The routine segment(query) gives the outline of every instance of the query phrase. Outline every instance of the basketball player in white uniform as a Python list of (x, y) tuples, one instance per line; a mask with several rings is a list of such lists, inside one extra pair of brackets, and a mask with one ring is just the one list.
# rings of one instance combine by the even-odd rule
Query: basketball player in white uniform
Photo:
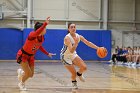
[[(76, 76), (78, 76), (81, 81), (84, 82), (85, 80), (82, 74), (83, 74), (83, 73), (87, 68), (87, 67), (83, 60), (77, 55), (76, 50), (77, 47), (79, 42), (81, 41), (87, 45), (88, 46), (94, 49), (98, 49), (99, 47), (85, 39), (84, 37), (76, 33), (76, 25), (72, 23), (69, 23), (68, 26), (68, 34), (65, 36), (64, 41), (64, 45), (61, 51), (60, 58), (61, 56), (61, 60), (66, 68), (71, 74), (71, 76), (72, 84), (73, 88), (77, 89), (78, 88), (77, 85)], [(77, 72), (76, 70), (74, 66), (74, 65), (79, 67), (79, 69)]]

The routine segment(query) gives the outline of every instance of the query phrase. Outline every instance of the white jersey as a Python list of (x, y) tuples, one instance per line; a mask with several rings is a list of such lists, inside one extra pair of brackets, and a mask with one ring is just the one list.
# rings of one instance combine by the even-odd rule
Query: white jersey
[[(64, 41), (64, 45), (61, 51), (61, 54), (66, 55), (71, 55), (76, 54), (76, 52), (75, 50), (72, 54), (68, 48), (68, 45), (67, 47)], [(68, 34), (64, 37), (69, 37), (71, 43), (73, 46), (75, 42), (73, 38), (70, 33)], [(79, 42), (80, 42), (80, 38), (79, 34), (75, 33), (77, 38), (79, 38)]]
[[(75, 50), (72, 54), (70, 51), (68, 48), (68, 47), (65, 43), (64, 41), (64, 45), (61, 51), (60, 58), (64, 65), (72, 65), (73, 64), (73, 60), (78, 56)], [(73, 38), (70, 33), (68, 34), (64, 37), (69, 37), (71, 43), (73, 46), (75, 42)], [(79, 34), (75, 33), (77, 38), (79, 38), (79, 42), (80, 42), (80, 38)]]

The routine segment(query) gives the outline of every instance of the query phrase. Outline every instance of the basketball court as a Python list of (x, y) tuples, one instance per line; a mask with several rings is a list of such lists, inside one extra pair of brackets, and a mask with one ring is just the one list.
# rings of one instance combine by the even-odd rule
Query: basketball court
[(29, 91), (20, 91), (17, 85), (18, 83), (16, 70), (19, 67), (16, 62), (12, 62), (8, 61), (10, 62), (0, 62), (0, 82), (1, 80), (0, 87), (0, 93), (139, 93), (140, 91), (140, 68), (130, 68), (122, 66), (114, 66), (109, 64), (105, 62), (86, 62), (88, 69), (86, 73), (84, 74), (86, 78), (86, 82), (80, 82), (77, 78), (78, 82), (79, 89), (75, 91), (72, 90), (70, 80), (70, 75), (66, 69), (65, 69), (61, 63), (62, 62), (36, 62), (35, 74), (33, 78), (28, 80), (26, 86), (28, 90)]
[[(0, 93), (140, 93), (140, 0), (0, 0)], [(84, 75), (86, 82), (82, 82), (78, 79), (79, 78), (75, 79), (76, 74), (80, 77), (86, 68), (86, 66), (82, 62), (83, 59), (87, 66), (87, 70)], [(24, 61), (25, 63), (21, 63), (24, 73), (20, 68), (19, 76), (23, 76), (21, 81), (18, 81), (17, 75), (17, 71), (20, 67), (20, 65), (16, 63), (17, 58), (19, 63)], [(73, 65), (79, 65), (80, 69), (78, 72), (78, 66), (76, 72), (74, 67), (70, 67), (72, 63), (76, 63)], [(35, 72), (33, 78), (31, 78), (34, 66), (33, 62), (35, 56)], [(69, 68), (66, 69), (60, 60), (62, 60), (65, 64), (69, 64)], [(66, 35), (71, 40), (65, 40)], [(82, 60), (80, 61), (76, 54), (76, 52)], [(77, 79), (78, 89), (73, 89), (77, 87), (76, 82)], [(99, 47), (104, 47), (103, 49), (99, 50)], [(30, 60), (29, 64), (25, 62)], [(27, 88), (27, 92), (23, 90)], [(15, 55), (20, 54), (18, 57)], [(70, 73), (67, 69), (71, 70)], [(28, 55), (28, 58), (24, 57)], [(73, 74), (71, 79), (71, 73)], [(30, 33), (34, 33), (33, 35)], [(75, 61), (74, 59), (77, 57)]]

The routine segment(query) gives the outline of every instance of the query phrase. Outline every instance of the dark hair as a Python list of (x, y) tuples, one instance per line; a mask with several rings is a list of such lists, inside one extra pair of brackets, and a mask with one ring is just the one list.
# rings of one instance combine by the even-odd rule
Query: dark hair
[[(69, 28), (71, 24), (74, 24), (72, 23), (68, 23), (68, 28)], [(69, 30), (68, 31), (68, 33), (70, 33)]]
[(36, 22), (34, 26), (34, 29), (35, 31), (40, 28), (43, 24), (44, 23)]

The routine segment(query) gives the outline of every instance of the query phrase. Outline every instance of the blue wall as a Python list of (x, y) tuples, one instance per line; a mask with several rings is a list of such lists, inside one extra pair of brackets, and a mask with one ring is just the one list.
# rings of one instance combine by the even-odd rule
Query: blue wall
[(0, 28), (0, 60), (7, 60), (12, 59), (10, 60), (15, 59), (16, 55), (17, 52), (20, 47), (22, 47), (22, 43), (23, 37), (22, 38), (23, 34), (22, 36), (22, 31), (18, 29), (4, 28)]
[[(95, 50), (85, 45), (84, 43), (80, 42), (80, 43), (77, 49), (77, 52), (80, 57), (85, 60), (110, 60), (111, 54), (111, 31), (95, 30), (77, 30), (77, 33), (84, 36), (86, 39), (94, 43), (99, 46), (105, 46), (107, 48), (108, 52), (108, 54), (106, 58), (100, 59), (101, 58), (97, 57), (96, 52)], [(22, 46), (23, 42), (25, 42), (26, 38), (28, 35), (31, 30), (32, 32), (32, 29), (24, 29), (22, 33), (20, 30), (14, 29), (10, 29), (2, 28), (4, 29), (0, 29), (2, 37), (0, 37), (0, 60), (5, 59), (15, 59), (16, 53)], [(67, 34), (67, 30), (57, 29), (47, 29), (47, 34), (45, 36), (45, 43), (44, 41), (43, 45), (47, 51), (54, 53), (58, 54), (52, 58), (54, 59), (52, 60), (59, 60), (60, 56), (59, 54), (60, 54), (61, 49), (63, 46), (63, 40), (66, 34)], [(40, 60), (45, 60), (49, 59), (50, 61), (50, 58), (46, 56), (46, 55), (39, 51), (38, 51), (35, 57)]]

